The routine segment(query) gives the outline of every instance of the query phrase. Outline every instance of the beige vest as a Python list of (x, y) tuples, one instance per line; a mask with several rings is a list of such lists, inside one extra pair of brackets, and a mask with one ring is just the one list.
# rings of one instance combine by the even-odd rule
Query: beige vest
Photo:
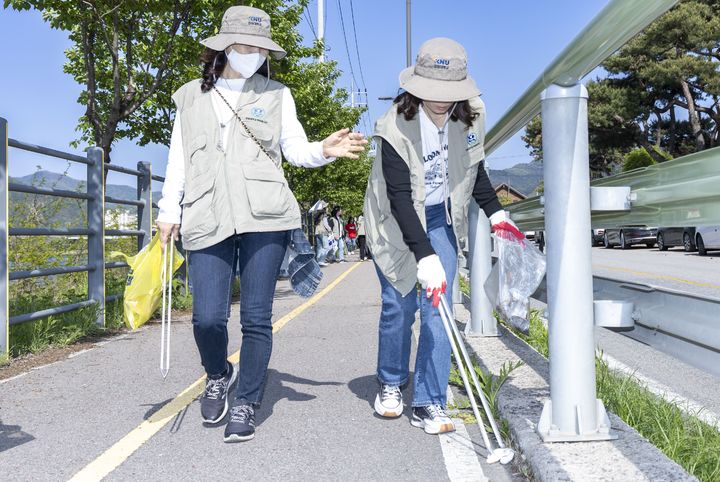
[(181, 232), (184, 247), (191, 251), (211, 246), (235, 234), (287, 230), (300, 227), (300, 212), (296, 199), (289, 188), (282, 169), (279, 142), (281, 132), (283, 85), (256, 74), (245, 83), (237, 106), (233, 106), (254, 135), (271, 155), (272, 160), (262, 151), (237, 120), (233, 119), (226, 128), (230, 129), (225, 150), (221, 149), (221, 130), (212, 105), (211, 93), (201, 93), (201, 80), (194, 80), (182, 86), (173, 96), (181, 121), (185, 168), (185, 178)]
[[(382, 167), (382, 142), (388, 142), (408, 165), (410, 173), (413, 204), (421, 222), (425, 228), (425, 177), (420, 126), (418, 117), (410, 121), (397, 114), (397, 107), (393, 106), (376, 124), (375, 136), (378, 146), (366, 192), (364, 208), (366, 236), (374, 261), (391, 284), (403, 295), (407, 295), (415, 287), (417, 280), (417, 265), (413, 254), (403, 240), (400, 228), (391, 212)], [(477, 97), (470, 100), (471, 107), (479, 114), (472, 127), (468, 128), (461, 122), (450, 122), (448, 128), (448, 162), (452, 225), (458, 242), (458, 248), (462, 249), (466, 242), (468, 225), (467, 221), (469, 205), (480, 162), (484, 160), (484, 134), (485, 112), (484, 103)]]

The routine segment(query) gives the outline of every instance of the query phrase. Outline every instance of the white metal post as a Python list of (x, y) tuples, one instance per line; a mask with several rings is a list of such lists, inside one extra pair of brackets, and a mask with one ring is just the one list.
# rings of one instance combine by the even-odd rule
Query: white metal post
[[(318, 28), (318, 40), (324, 44), (324, 5), (324, 0), (318, 0), (317, 16)], [(324, 46), (323, 44), (323, 49), (320, 54), (318, 58), (318, 62), (324, 62)]]
[(615, 438), (610, 432), (610, 424), (603, 403), (596, 398), (595, 358), (591, 248), (587, 238), (591, 228), (587, 112), (587, 90), (581, 83), (568, 87), (551, 85), (541, 95), (542, 143), (544, 157), (545, 217), (547, 251), (547, 296), (549, 320), (550, 386), (551, 401), (546, 401), (537, 431), (546, 442), (565, 441), (605, 440)]
[(466, 327), (466, 334), (473, 336), (498, 336), (497, 323), (493, 315), (493, 306), (486, 294), (484, 286), (492, 268), (490, 227), (488, 218), (475, 202), (471, 200), (469, 212), (469, 242), (471, 317), (470, 323)]

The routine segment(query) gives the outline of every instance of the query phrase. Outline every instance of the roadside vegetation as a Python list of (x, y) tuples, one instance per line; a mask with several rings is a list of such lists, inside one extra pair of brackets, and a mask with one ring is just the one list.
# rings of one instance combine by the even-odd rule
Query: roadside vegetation
[[(607, 409), (614, 413), (657, 447), (667, 456), (701, 481), (714, 482), (720, 480), (720, 432), (714, 427), (697, 418), (697, 414), (681, 407), (654, 394), (639, 380), (635, 377), (612, 370), (602, 358), (600, 353), (596, 357), (596, 373), (597, 395), (604, 403)], [(547, 330), (538, 311), (532, 311), (530, 322), (530, 333), (526, 335), (516, 331), (499, 319), (504, 326), (546, 358), (548, 357), (548, 343)]]
[[(10, 327), (9, 357), (0, 361), (0, 365), (14, 358), (33, 353), (38, 353), (50, 347), (66, 346), (87, 338), (105, 335), (123, 329), (123, 303), (121, 299), (105, 305), (105, 327), (98, 327), (95, 323), (98, 309), (92, 306), (66, 313), (19, 324)], [(18, 271), (67, 266), (83, 265), (87, 263), (87, 236), (11, 236), (9, 240), (9, 262), (11, 271)], [(87, 299), (87, 272), (66, 274), (10, 281), (9, 314), (13, 316), (77, 302)], [(85, 214), (86, 210), (85, 201), (23, 193), (21, 201), (10, 203), (9, 221), (10, 227), (34, 228), (38, 227), (55, 228), (75, 228), (79, 226), (57, 214), (71, 209), (82, 214), (81, 226), (86, 224)], [(106, 269), (106, 296), (123, 293), (129, 268)], [(137, 251), (136, 237), (107, 237), (106, 242), (106, 254), (112, 251), (120, 251), (133, 256)], [(191, 295), (185, 293), (184, 282), (174, 279), (173, 308), (181, 310), (188, 309), (192, 302)], [(116, 216), (110, 214), (106, 229), (120, 229)], [(58, 186), (40, 184), (35, 187), (54, 188)]]

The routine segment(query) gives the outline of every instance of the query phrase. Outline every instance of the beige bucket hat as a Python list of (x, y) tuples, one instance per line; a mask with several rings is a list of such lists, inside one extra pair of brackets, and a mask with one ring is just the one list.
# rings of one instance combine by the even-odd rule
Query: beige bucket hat
[(233, 44), (242, 44), (259, 47), (269, 50), (277, 60), (286, 56), (286, 51), (271, 39), (270, 17), (264, 10), (247, 6), (235, 6), (227, 9), (223, 16), (220, 30), (217, 35), (204, 39), (199, 43), (217, 51), (221, 51)]
[(474, 80), (467, 73), (467, 55), (465, 49), (457, 42), (448, 38), (433, 38), (422, 44), (419, 50), (415, 65), (404, 69), (399, 76), (400, 87), (406, 91), (423, 100), (441, 102), (456, 102), (465, 100), (481, 95)]

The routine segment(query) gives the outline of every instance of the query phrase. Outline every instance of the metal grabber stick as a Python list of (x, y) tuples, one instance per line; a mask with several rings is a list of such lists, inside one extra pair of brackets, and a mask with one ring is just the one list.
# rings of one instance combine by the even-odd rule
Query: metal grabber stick
[(161, 332), (160, 371), (163, 377), (166, 378), (170, 367), (170, 343), (172, 303), (172, 268), (170, 268), (170, 276), (168, 276), (168, 257), (171, 264), (174, 259), (174, 243), (171, 234), (171, 238), (163, 251), (163, 262), (161, 271), (162, 297), (161, 324)]
[[(454, 322), (452, 312), (444, 294), (440, 294), (439, 310), (444, 327), (465, 388), (484, 441), (489, 452), (486, 462), (491, 464), (499, 461), (503, 465), (508, 464), (514, 457), (514, 451), (504, 444), (495, 420), (473, 367), (472, 363), (462, 338)], [(484, 410), (492, 428), (499, 447), (495, 449), (490, 441), (479, 411), (472, 388), (467, 377), (464, 365), (467, 366), (467, 370), (471, 375), (474, 384), (482, 403)], [(458, 344), (462, 353), (461, 357), (458, 348)]]

